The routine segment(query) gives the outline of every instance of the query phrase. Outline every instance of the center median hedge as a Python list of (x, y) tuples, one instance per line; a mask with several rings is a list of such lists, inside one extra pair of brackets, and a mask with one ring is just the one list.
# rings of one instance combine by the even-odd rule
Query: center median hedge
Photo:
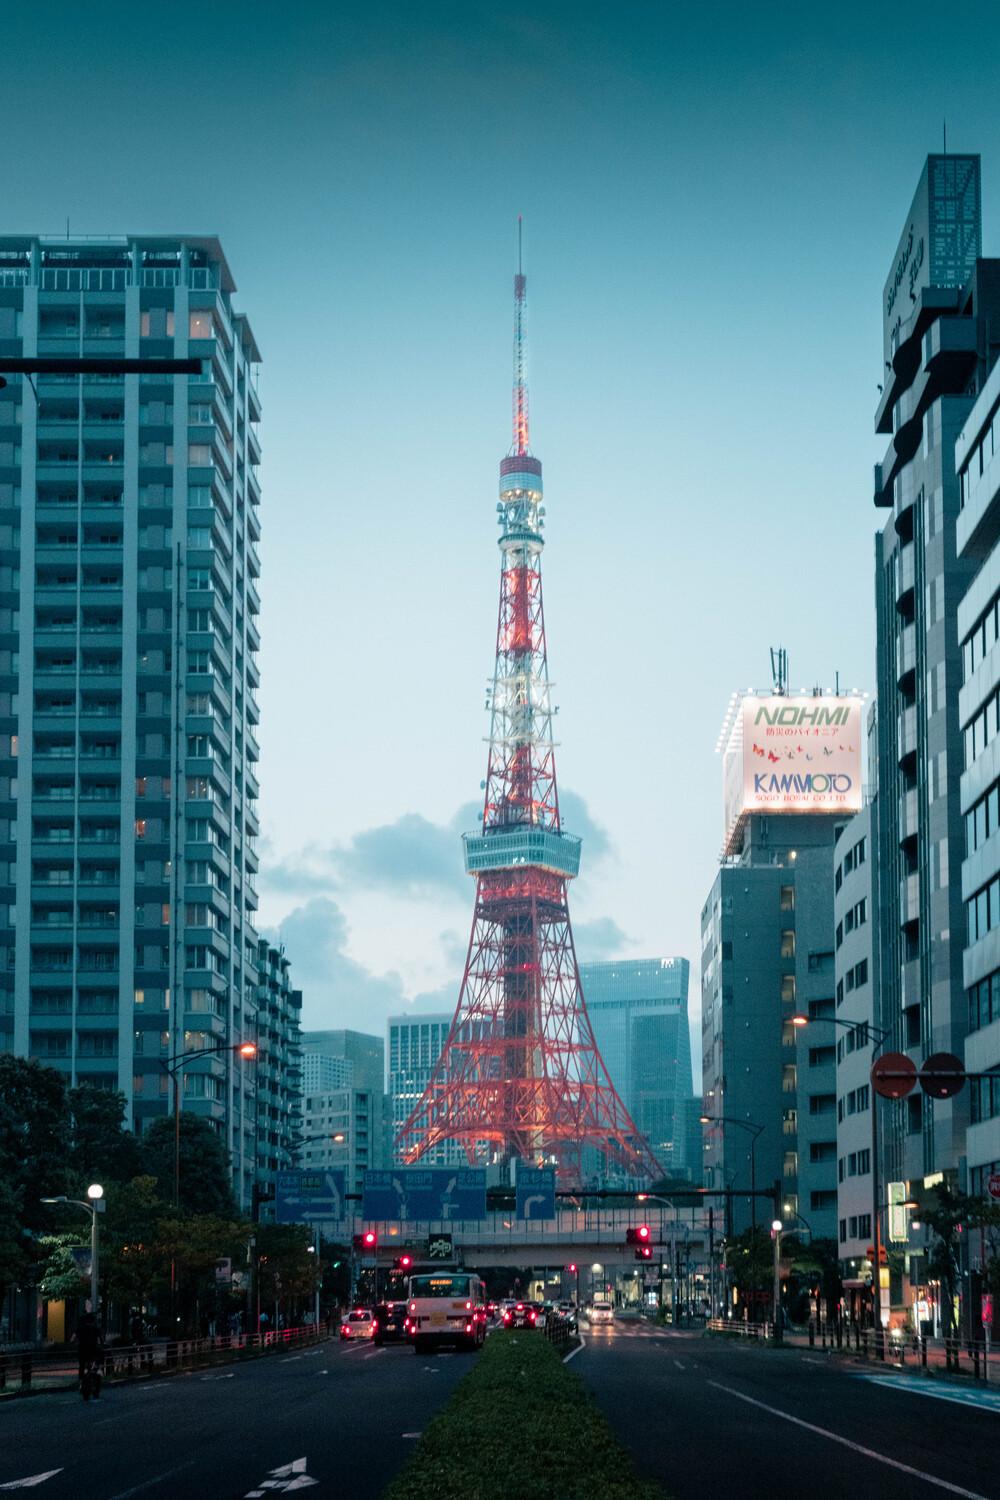
[(637, 1480), (630, 1460), (582, 1383), (545, 1339), (534, 1333), (497, 1332), (489, 1338), (473, 1370), (460, 1383), (442, 1412), (432, 1419), (405, 1469), (385, 1493), (384, 1500), (542, 1500), (665, 1500), (658, 1486)]

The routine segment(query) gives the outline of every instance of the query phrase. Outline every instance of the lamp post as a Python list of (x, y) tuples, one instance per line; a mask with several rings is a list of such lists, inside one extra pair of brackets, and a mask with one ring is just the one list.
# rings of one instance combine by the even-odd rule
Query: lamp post
[(781, 1220), (776, 1218), (772, 1222), (771, 1228), (774, 1252), (773, 1261), (773, 1311), (774, 1343), (777, 1345), (782, 1343), (782, 1317), (780, 1271), (781, 1239), (783, 1224)]
[(753, 1238), (756, 1233), (756, 1183), (755, 1152), (757, 1140), (765, 1127), (752, 1121), (740, 1119), (736, 1117), (715, 1116), (707, 1114), (701, 1114), (699, 1122), (703, 1125), (718, 1123), (724, 1125), (728, 1124), (747, 1131), (751, 1136), (749, 1152), (751, 1175), (751, 1223)]
[(192, 1049), (176, 1055), (171, 1062), (160, 1058), (161, 1065), (173, 1080), (174, 1145), (174, 1206), (179, 1209), (180, 1165), (180, 1096), (178, 1075), (181, 1068), (194, 1059), (226, 1052), (232, 1052), (247, 1060), (256, 1059), (258, 1052), (256, 1043), (248, 1041), (237, 1043), (218, 1043), (208, 1047)]
[(63, 1203), (82, 1208), (91, 1215), (90, 1264), (90, 1293), (91, 1311), (98, 1317), (99, 1265), (98, 1213), (105, 1211), (104, 1190), (102, 1185), (95, 1183), (87, 1188), (87, 1201), (70, 1199), (64, 1195), (53, 1197), (46, 1197), (39, 1200), (44, 1204), (54, 1204)]
[[(879, 1151), (877, 1093), (869, 1081), (869, 1103), (871, 1118), (871, 1207), (873, 1246), (872, 1302), (873, 1332), (876, 1357), (884, 1360), (884, 1338), (881, 1301), (881, 1249)], [(863, 1032), (867, 1038), (874, 1038), (871, 1054), (872, 1065), (878, 1052), (889, 1038), (889, 1031), (875, 1026), (866, 1021), (854, 1021), (834, 1016), (810, 1017), (799, 1013), (790, 1018), (795, 1027), (824, 1023), (842, 1026), (856, 1033)]]

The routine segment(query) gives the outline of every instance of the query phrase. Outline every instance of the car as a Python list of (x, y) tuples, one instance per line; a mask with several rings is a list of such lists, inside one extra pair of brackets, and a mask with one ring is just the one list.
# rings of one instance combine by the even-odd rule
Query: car
[(495, 1321), (500, 1315), (500, 1304), (494, 1300), (489, 1300), (486, 1305), (486, 1310), (487, 1316), (490, 1321)]
[(592, 1325), (603, 1323), (610, 1324), (614, 1322), (614, 1311), (613, 1304), (607, 1299), (595, 1299), (586, 1310), (587, 1321)]
[(341, 1320), (339, 1335), (342, 1340), (369, 1340), (374, 1338), (376, 1331), (376, 1323), (372, 1310), (363, 1308), (355, 1308), (344, 1314)]
[(538, 1312), (535, 1304), (527, 1302), (517, 1302), (504, 1309), (503, 1318), (503, 1327), (508, 1328), (535, 1328), (538, 1320)]
[(405, 1301), (379, 1303), (373, 1310), (373, 1316), (375, 1327), (373, 1337), (376, 1344), (380, 1345), (386, 1342), (396, 1341), (403, 1342), (406, 1336), (406, 1305)]

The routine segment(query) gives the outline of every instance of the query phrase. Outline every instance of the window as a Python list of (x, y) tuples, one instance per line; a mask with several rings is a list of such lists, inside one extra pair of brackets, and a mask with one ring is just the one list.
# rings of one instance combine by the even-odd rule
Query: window
[(967, 991), (969, 1022), (969, 1031), (975, 1031), (1000, 1018), (1000, 971), (995, 971)]
[(795, 946), (795, 931), (787, 929), (781, 932), (780, 939), (780, 956), (783, 958), (794, 958), (796, 949)]
[(784, 885), (780, 887), (779, 900), (780, 911), (792, 911), (795, 907), (795, 890), (794, 885)]
[(204, 467), (212, 464), (212, 452), (211, 445), (207, 444), (190, 443), (188, 451), (188, 463), (192, 466)]
[(196, 309), (192, 308), (189, 313), (189, 339), (208, 339), (213, 338), (215, 333), (212, 313), (210, 309)]

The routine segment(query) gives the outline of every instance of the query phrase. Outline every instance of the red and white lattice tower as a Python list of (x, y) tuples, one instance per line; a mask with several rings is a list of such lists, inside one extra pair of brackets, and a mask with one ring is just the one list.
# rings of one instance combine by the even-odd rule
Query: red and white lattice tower
[(584, 1002), (567, 905), (567, 882), (579, 872), (580, 840), (560, 830), (541, 582), (544, 516), (541, 462), (530, 454), (525, 352), (525, 279), (519, 251), (515, 290), (513, 445), (500, 467), (500, 599), (494, 676), (490, 692), (491, 732), (482, 829), (463, 836), (466, 870), (476, 878), (476, 902), (469, 949), (456, 1012), (444, 1048), (426, 1090), (395, 1138), (398, 1158), (409, 1164), (448, 1141), (461, 1145), (470, 1163), (513, 1159), (557, 1164), (561, 1182), (574, 1185), (582, 1181), (584, 1149), (593, 1147), (605, 1172), (647, 1181), (663, 1173), (614, 1088), (598, 1050)]

